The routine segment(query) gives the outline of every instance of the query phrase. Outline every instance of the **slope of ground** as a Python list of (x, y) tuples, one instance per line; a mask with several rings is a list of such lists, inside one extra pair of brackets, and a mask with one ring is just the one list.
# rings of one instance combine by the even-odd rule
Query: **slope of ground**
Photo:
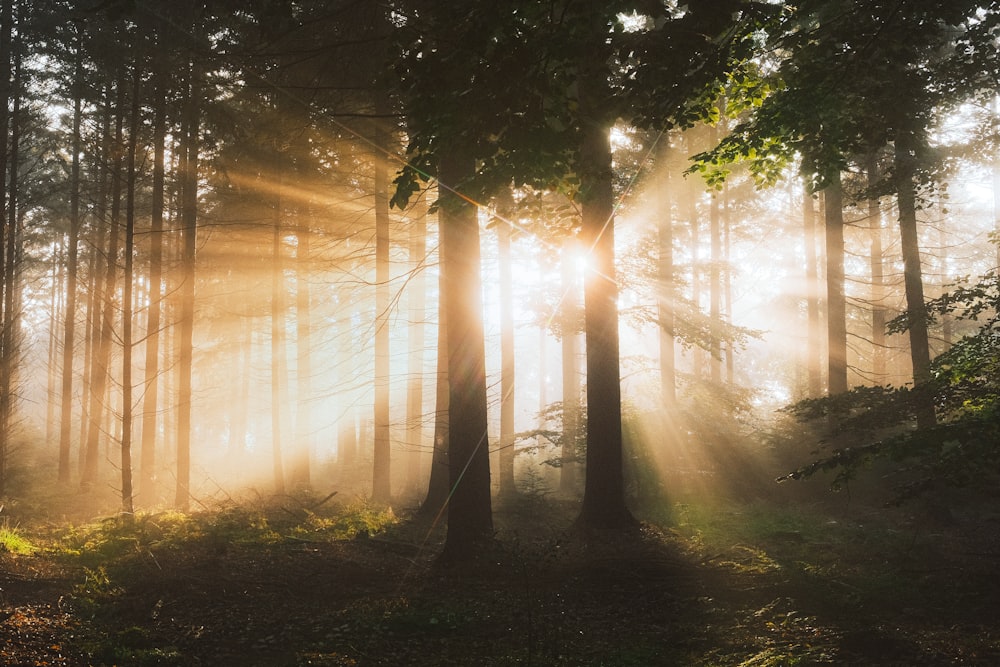
[(636, 534), (578, 536), (565, 531), (574, 508), (526, 501), (499, 513), (497, 544), (477, 561), (457, 569), (435, 564), (443, 531), (358, 504), (317, 507), (287, 500), (252, 506), (234, 505), (195, 515), (169, 513), (141, 516), (130, 527), (115, 519), (39, 532), (35, 541), (49, 545), (31, 554), (2, 554), (0, 564), (0, 658), (9, 665), (569, 665), (1000, 664), (999, 585), (994, 573), (999, 554), (995, 522), (960, 523), (932, 530), (835, 520), (821, 514), (764, 507), (672, 507), (670, 519), (646, 523)]

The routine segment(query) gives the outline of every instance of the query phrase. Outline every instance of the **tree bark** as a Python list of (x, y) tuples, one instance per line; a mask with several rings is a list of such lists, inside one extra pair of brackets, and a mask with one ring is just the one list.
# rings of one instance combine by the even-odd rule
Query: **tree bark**
[(513, 311), (511, 242), (512, 230), (509, 218), (513, 213), (513, 198), (509, 188), (505, 188), (499, 197), (498, 210), (500, 217), (496, 224), (498, 245), (499, 282), (500, 298), (501, 360), (501, 408), (499, 447), (499, 492), (501, 497), (508, 499), (516, 494), (514, 469), (515, 457), (515, 363)]
[(127, 145), (125, 239), (124, 250), (122, 338), (122, 393), (120, 460), (122, 515), (130, 521), (134, 512), (132, 466), (133, 394), (132, 373), (133, 337), (133, 305), (135, 226), (136, 153), (138, 148), (140, 80), (139, 59), (134, 57), (129, 126), (129, 140)]
[(200, 122), (198, 73), (195, 64), (190, 63), (188, 73), (187, 95), (184, 102), (178, 171), (181, 179), (181, 214), (182, 242), (180, 264), (181, 282), (179, 290), (180, 306), (178, 326), (177, 375), (176, 479), (174, 505), (185, 512), (190, 506), (190, 476), (191, 462), (193, 339), (196, 285), (197, 211), (199, 159), (198, 139)]
[(833, 395), (845, 392), (848, 388), (847, 369), (847, 343), (844, 256), (844, 225), (840, 176), (838, 172), (834, 179), (826, 189), (824, 198), (826, 245), (827, 324), (828, 328), (828, 395)]
[(596, 528), (619, 529), (630, 527), (636, 523), (625, 503), (618, 321), (618, 289), (615, 264), (613, 175), (609, 128), (600, 110), (608, 93), (606, 65), (597, 52), (583, 58), (577, 79), (582, 133), (579, 157), (579, 167), (582, 210), (581, 242), (590, 250), (591, 256), (584, 284), (584, 311), (587, 369), (587, 446), (586, 477), (582, 510), (577, 522), (582, 529)]
[[(446, 312), (441, 301), (438, 308), (437, 352), (435, 383), (435, 413), (432, 460), (427, 493), (419, 512), (425, 516), (438, 517), (446, 507), (450, 488), (449, 443), (449, 408), (450, 386), (448, 379), (448, 353)], [(444, 263), (443, 247), (439, 245), (439, 294), (443, 295), (446, 288), (443, 269)]]
[(158, 70), (155, 76), (153, 135), (153, 148), (154, 152), (152, 177), (149, 276), (149, 304), (147, 313), (142, 413), (142, 427), (140, 439), (140, 497), (148, 503), (156, 500), (156, 442), (158, 430), (160, 334), (162, 307), (163, 253), (163, 240), (165, 184), (166, 98), (164, 87), (164, 74)]
[(112, 409), (106, 395), (109, 390), (109, 383), (115, 314), (115, 297), (117, 280), (120, 230), (123, 157), (123, 142), (125, 103), (125, 84), (121, 76), (116, 83), (115, 122), (114, 136), (110, 143), (111, 165), (111, 211), (108, 223), (108, 246), (104, 268), (105, 272), (99, 296), (96, 300), (95, 307), (101, 313), (98, 327), (94, 329), (95, 346), (92, 356), (90, 391), (89, 423), (87, 432), (85, 460), (80, 484), (86, 488), (97, 482), (100, 454), (102, 418)]
[[(904, 288), (906, 300), (909, 340), (914, 386), (918, 387), (931, 379), (928, 333), (916, 215), (916, 196), (914, 180), (916, 161), (916, 141), (914, 136), (906, 131), (901, 131), (896, 138), (894, 159), (897, 179), (900, 239), (904, 270)], [(920, 428), (933, 427), (936, 421), (933, 404), (925, 399), (917, 408), (917, 423)]]
[(474, 161), (455, 148), (440, 159), (440, 181), (445, 185), (440, 198), (441, 241), (444, 260), (442, 264), (442, 304), (446, 325), (449, 389), (449, 478), (451, 493), (448, 503), (448, 530), (443, 556), (445, 560), (467, 558), (476, 547), (491, 538), (493, 533), (490, 476), (480, 248), (480, 238), (476, 207), (456, 192), (474, 171)]
[(877, 156), (876, 152), (872, 150), (867, 157), (866, 165), (867, 179), (869, 191), (868, 206), (870, 241), (871, 298), (872, 316), (872, 372), (874, 384), (881, 385), (886, 383), (886, 332), (887, 312), (885, 307), (886, 291), (884, 268), (881, 215), (879, 199), (874, 190), (879, 178)]
[[(376, 237), (375, 258), (375, 356), (373, 482), (372, 498), (377, 503), (388, 504), (391, 499), (390, 412), (390, 320), (389, 315), (390, 307), (389, 222), (388, 167), (381, 155), (375, 154), (374, 159), (374, 196)], [(375, 146), (384, 147), (386, 143), (386, 135), (379, 124), (375, 134)]]
[(410, 224), (408, 253), (411, 275), (409, 281), (409, 325), (407, 330), (409, 351), (408, 366), (406, 424), (406, 440), (409, 451), (407, 473), (407, 487), (412, 491), (418, 487), (425, 458), (423, 454), (423, 389), (424, 385), (426, 296), (427, 209), (422, 196), (416, 204)]

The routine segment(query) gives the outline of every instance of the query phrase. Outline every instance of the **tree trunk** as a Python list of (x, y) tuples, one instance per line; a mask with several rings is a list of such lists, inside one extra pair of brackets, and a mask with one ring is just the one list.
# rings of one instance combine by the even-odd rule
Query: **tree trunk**
[(443, 555), (445, 560), (467, 558), (479, 543), (490, 540), (493, 533), (488, 440), (487, 404), (479, 226), (475, 206), (455, 192), (474, 171), (474, 161), (454, 149), (440, 159), (440, 179), (447, 187), (440, 195), (441, 244), (444, 261), (442, 265), (442, 304), (446, 325), (449, 389), (449, 476), (451, 495), (448, 504), (448, 531)]
[(409, 449), (407, 472), (407, 486), (411, 491), (416, 489), (420, 481), (424, 458), (423, 451), (423, 396), (425, 355), (426, 277), (427, 208), (422, 196), (416, 204), (410, 224), (408, 253), (410, 270), (409, 288), (408, 365), (406, 422), (407, 426), (406, 442)]
[(872, 373), (875, 386), (887, 383), (886, 370), (886, 332), (887, 312), (885, 307), (886, 289), (884, 274), (884, 266), (881, 215), (879, 199), (874, 190), (879, 178), (878, 170), (877, 153), (873, 150), (867, 157), (866, 171), (869, 191), (868, 208), (870, 239), (871, 298), (872, 316)]
[(134, 513), (132, 465), (133, 396), (132, 373), (133, 332), (133, 306), (135, 221), (136, 153), (138, 147), (140, 82), (139, 59), (133, 58), (133, 73), (134, 79), (131, 92), (131, 104), (127, 153), (125, 237), (124, 252), (122, 338), (122, 395), (120, 460), (122, 515), (130, 521)]
[(73, 118), (72, 122), (70, 188), (70, 223), (67, 241), (63, 334), (63, 351), (61, 371), (58, 481), (64, 485), (69, 484), (72, 428), (73, 423), (72, 414), (78, 276), (78, 251), (81, 226), (80, 201), (81, 191), (81, 168), (80, 164), (83, 81), (83, 62), (79, 34), (75, 46), (75, 66), (73, 86)]
[(578, 443), (580, 431), (580, 402), (579, 337), (578, 330), (580, 319), (578, 268), (579, 244), (576, 238), (569, 237), (563, 242), (561, 267), (562, 279), (562, 336), (561, 340), (562, 392), (562, 435), (560, 453), (562, 464), (560, 468), (560, 493), (568, 497), (578, 494)]
[(104, 279), (95, 307), (101, 312), (99, 327), (94, 330), (95, 342), (91, 370), (89, 420), (86, 442), (85, 461), (81, 478), (81, 485), (87, 488), (97, 481), (101, 439), (101, 421), (112, 406), (105, 396), (110, 389), (108, 381), (111, 371), (111, 357), (116, 306), (115, 301), (119, 247), (122, 184), (125, 84), (120, 76), (116, 84), (115, 121), (114, 137), (110, 144), (111, 162), (111, 208)]
[[(376, 242), (375, 253), (376, 288), (375, 301), (375, 376), (374, 415), (373, 484), (372, 498), (377, 503), (388, 504), (391, 499), (390, 412), (390, 317), (390, 291), (388, 166), (381, 155), (375, 155), (374, 182)], [(386, 134), (377, 126), (374, 143), (379, 147), (385, 146)]]
[(154, 502), (156, 498), (156, 442), (158, 429), (160, 337), (163, 269), (163, 240), (165, 180), (166, 100), (163, 73), (158, 71), (155, 77), (153, 136), (154, 157), (153, 162), (150, 240), (149, 281), (149, 304), (147, 313), (142, 414), (143, 414), (140, 447), (140, 497), (147, 502)]
[[(0, 312), (0, 398), (0, 494), (5, 493), (7, 478), (7, 461), (13, 423), (13, 398), (15, 366), (17, 362), (16, 335), (17, 318), (14, 308), (16, 286), (17, 242), (17, 186), (19, 150), (21, 95), (21, 58), (18, 44), (12, 43), (12, 9), (6, 1), (2, 10), (3, 38), (8, 48), (5, 57), (0, 57), (0, 62), (6, 64), (13, 58), (13, 75), (9, 84), (7, 72), (2, 76), (5, 82), (0, 101), (4, 106), (4, 117), (0, 122), (0, 143), (4, 143), (4, 151), (0, 159), (0, 183), (5, 181), (5, 172), (9, 172), (9, 182), (5, 193), (0, 192), (0, 203), (4, 214), (0, 219), (0, 225), (6, 226), (0, 245), (0, 252), (4, 255), (2, 265), (3, 308)], [(8, 121), (6, 106), (9, 98), (13, 98), (13, 109)], [(6, 146), (8, 123), (10, 130), (10, 146), (8, 151)]]
[(271, 334), (270, 338), (271, 364), (271, 410), (272, 464), (276, 494), (284, 493), (285, 489), (282, 434), (283, 424), (282, 418), (285, 401), (285, 393), (284, 388), (287, 381), (287, 365), (285, 343), (285, 288), (283, 258), (283, 243), (281, 229), (284, 203), (282, 189), (281, 176), (279, 176), (278, 190), (274, 205), (272, 229), (271, 306)]
[(844, 225), (840, 176), (838, 172), (833, 181), (825, 190), (824, 200), (827, 260), (826, 265), (828, 342), (828, 395), (833, 395), (847, 391), (848, 387), (847, 372), (847, 343), (844, 256)]
[[(435, 413), (432, 460), (427, 495), (420, 509), (421, 515), (437, 517), (442, 513), (447, 504), (450, 486), (449, 469), (449, 410), (450, 384), (448, 380), (448, 353), (446, 312), (441, 301), (438, 308), (437, 354), (435, 384)], [(439, 274), (439, 294), (443, 294), (446, 287), (443, 269)], [(444, 269), (443, 247), (439, 246), (439, 266)]]
[(582, 528), (622, 529), (632, 526), (635, 521), (625, 503), (618, 320), (618, 289), (615, 266), (613, 172), (609, 130), (599, 110), (606, 94), (606, 64), (593, 53), (584, 58), (577, 78), (582, 132), (579, 160), (580, 185), (582, 204), (581, 240), (592, 254), (584, 285), (584, 311), (587, 369), (587, 453), (584, 498), (578, 525)]
[[(902, 131), (896, 138), (894, 159), (896, 170), (901, 248), (904, 267), (904, 279), (911, 361), (914, 385), (918, 387), (931, 379), (928, 333), (916, 215), (916, 196), (914, 179), (916, 156), (916, 139), (910, 132)], [(933, 427), (936, 421), (933, 405), (929, 400), (924, 400), (917, 408), (917, 423), (920, 428)]]
[(201, 94), (196, 67), (192, 62), (189, 66), (187, 97), (184, 102), (178, 171), (181, 179), (181, 214), (182, 242), (180, 267), (181, 281), (179, 292), (180, 308), (178, 326), (177, 405), (175, 507), (186, 512), (190, 503), (190, 475), (191, 461), (193, 334), (195, 303), (198, 179), (199, 165), (198, 144), (200, 117), (198, 102)]
[(505, 188), (499, 197), (498, 210), (501, 219), (497, 221), (500, 306), (501, 352), (501, 410), (499, 448), (499, 492), (501, 497), (508, 499), (516, 495), (516, 488), (514, 471), (515, 455), (515, 364), (511, 245), (512, 227), (508, 219), (513, 213), (513, 197), (509, 188)]
[[(47, 361), (46, 422), (45, 443), (57, 442), (55, 431), (57, 425), (56, 410), (59, 395), (56, 386), (59, 379), (59, 350), (60, 346), (59, 325), (63, 316), (65, 287), (64, 272), (64, 259), (65, 235), (59, 234), (56, 239), (56, 246), (53, 253), (50, 277), (51, 283), (49, 298), (51, 308), (48, 326), (49, 333)], [(59, 482), (68, 482), (68, 478)], [(68, 451), (66, 461), (68, 467)]]
[(311, 217), (309, 215), (297, 226), (296, 265), (296, 365), (297, 399), (296, 405), (294, 455), (292, 470), (292, 483), (301, 488), (308, 488), (310, 484), (311, 424), (312, 389), (311, 293), (310, 287), (311, 271)]

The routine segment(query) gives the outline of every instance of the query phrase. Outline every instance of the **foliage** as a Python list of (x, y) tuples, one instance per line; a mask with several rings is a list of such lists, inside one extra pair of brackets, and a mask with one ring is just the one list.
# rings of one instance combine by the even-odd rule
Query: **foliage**
[[(839, 488), (863, 468), (881, 459), (890, 460), (900, 481), (896, 483), (896, 502), (940, 486), (994, 486), (1000, 479), (1000, 361), (1000, 282), (996, 273), (988, 273), (975, 285), (957, 288), (928, 303), (929, 313), (981, 322), (978, 331), (963, 338), (932, 362), (932, 380), (915, 387), (858, 387), (837, 396), (801, 401), (786, 409), (801, 421), (825, 420), (828, 426), (824, 443), (835, 445), (832, 453), (784, 475), (781, 479), (800, 479), (824, 470), (835, 470), (834, 486)], [(934, 404), (939, 423), (931, 428), (913, 429), (916, 412), (930, 400)], [(900, 317), (891, 324), (892, 330), (903, 330), (908, 322)]]
[(11, 526), (6, 520), (0, 527), (0, 553), (4, 552), (17, 555), (29, 555), (36, 552), (38, 548), (27, 538), (26, 538), (16, 526)]

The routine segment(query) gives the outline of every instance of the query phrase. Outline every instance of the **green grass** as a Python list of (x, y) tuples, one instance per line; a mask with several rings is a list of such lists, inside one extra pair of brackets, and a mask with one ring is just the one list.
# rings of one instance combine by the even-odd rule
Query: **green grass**
[(4, 552), (19, 555), (29, 555), (35, 553), (39, 548), (33, 544), (25, 537), (21, 533), (18, 529), (5, 523), (4, 525), (0, 525), (0, 552)]

